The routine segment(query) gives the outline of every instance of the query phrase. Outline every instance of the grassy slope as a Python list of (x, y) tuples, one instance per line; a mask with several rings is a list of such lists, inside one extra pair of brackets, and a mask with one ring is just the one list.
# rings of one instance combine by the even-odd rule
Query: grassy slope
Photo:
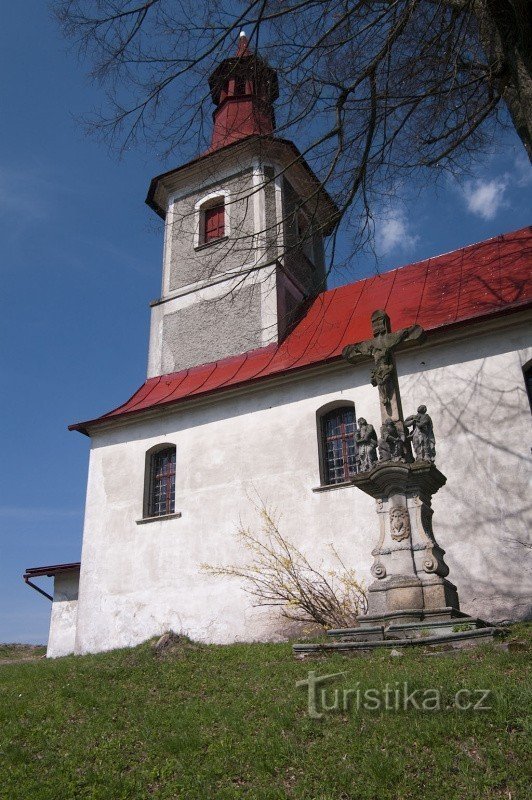
[(7, 644), (0, 643), (0, 664), (9, 661), (15, 661), (32, 660), (38, 658), (44, 657), (46, 652), (46, 647), (42, 645), (12, 644), (5, 643)]
[[(397, 659), (381, 651), (367, 658), (295, 662), (289, 645), (263, 644), (182, 648), (171, 656), (157, 658), (148, 644), (131, 650), (0, 667), (0, 797), (12, 799), (35, 797), (44, 800), (147, 798), (304, 798), (308, 800), (342, 800), (374, 798), (517, 799), (529, 796), (527, 716), (530, 706), (529, 649), (501, 653), (488, 646), (453, 656), (428, 657), (412, 651)], [(408, 681), (410, 688), (443, 687), (446, 703), (460, 687), (491, 688), (493, 710), (474, 713), (449, 709), (434, 713), (417, 711), (332, 713), (320, 721), (308, 718), (305, 691), (294, 686), (311, 668), (321, 674), (346, 670), (345, 687), (382, 688), (387, 683)], [(521, 629), (517, 635), (531, 637)]]

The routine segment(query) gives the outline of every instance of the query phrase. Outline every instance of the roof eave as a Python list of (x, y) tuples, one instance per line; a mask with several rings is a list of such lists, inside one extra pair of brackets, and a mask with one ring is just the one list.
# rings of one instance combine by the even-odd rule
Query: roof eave
[[(274, 373), (259, 376), (229, 385), (215, 387), (211, 389), (164, 402), (158, 403), (154, 406), (146, 408), (134, 409), (119, 413), (107, 415), (83, 422), (73, 424), (68, 426), (68, 430), (80, 432), (90, 438), (91, 430), (105, 424), (123, 420), (160, 410), (164, 410), (188, 402), (199, 400), (229, 391), (237, 391), (245, 387), (254, 386), (262, 382), (282, 379), (287, 376), (297, 375), (301, 372), (323, 368), (343, 360), (340, 353), (330, 357), (312, 363), (290, 368)], [(527, 300), (495, 311), (489, 311), (481, 315), (476, 315), (453, 321), (426, 331), (428, 339), (455, 331), (475, 323), (484, 323), (514, 313), (532, 308), (532, 301)], [(361, 357), (360, 363), (368, 359)]]
[(318, 185), (325, 204), (329, 206), (331, 212), (328, 218), (328, 223), (323, 229), (324, 235), (329, 235), (334, 229), (340, 212), (335, 202), (324, 187), (295, 144), (291, 140), (273, 136), (262, 136), (254, 134), (230, 143), (214, 151), (204, 153), (196, 158), (180, 166), (154, 177), (151, 181), (146, 198), (145, 203), (151, 208), (164, 220), (166, 216), (166, 211), (156, 199), (156, 195), (160, 185), (168, 179), (183, 171), (200, 163), (205, 159), (220, 154), (224, 154), (231, 148), (237, 149), (238, 145), (245, 147), (256, 141), (269, 142), (274, 145), (278, 144), (284, 147), (289, 147), (296, 156), (292, 167), (301, 166), (311, 178)]
[(52, 577), (56, 574), (80, 570), (81, 562), (71, 562), (69, 563), (59, 564), (37, 567), (27, 568), (23, 575), (24, 579), (43, 576)]

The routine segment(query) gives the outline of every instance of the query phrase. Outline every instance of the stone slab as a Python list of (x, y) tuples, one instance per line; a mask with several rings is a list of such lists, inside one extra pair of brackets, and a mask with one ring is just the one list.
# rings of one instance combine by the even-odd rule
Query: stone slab
[(293, 645), (294, 656), (303, 656), (309, 654), (317, 655), (338, 652), (358, 651), (362, 652), (382, 648), (391, 649), (401, 647), (427, 647), (433, 645), (450, 644), (451, 646), (460, 645), (466, 642), (475, 643), (492, 641), (494, 637), (501, 634), (501, 629), (494, 627), (485, 627), (466, 631), (460, 631), (419, 638), (400, 638), (381, 641), (367, 640), (327, 642), (323, 643), (299, 643)]

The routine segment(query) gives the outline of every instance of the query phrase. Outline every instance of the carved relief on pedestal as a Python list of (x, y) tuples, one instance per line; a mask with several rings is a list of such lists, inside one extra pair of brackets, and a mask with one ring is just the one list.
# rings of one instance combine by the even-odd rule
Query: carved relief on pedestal
[(430, 573), (435, 573), (438, 571), (439, 563), (434, 554), (432, 550), (428, 548), (425, 553), (423, 560), (423, 568), (425, 572)]
[(389, 513), (390, 517), (390, 524), (391, 538), (395, 541), (401, 541), (408, 538), (410, 535), (410, 521), (408, 511), (406, 507), (396, 506), (391, 508)]
[(386, 577), (386, 570), (383, 562), (375, 561), (371, 568), (371, 572), (374, 577), (378, 579), (382, 579)]

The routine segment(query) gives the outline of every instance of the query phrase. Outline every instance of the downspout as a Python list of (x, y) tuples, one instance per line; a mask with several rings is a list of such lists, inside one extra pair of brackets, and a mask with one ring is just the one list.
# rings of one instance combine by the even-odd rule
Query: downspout
[(45, 591), (29, 580), (29, 576), (25, 573), (23, 576), (25, 583), (38, 592), (53, 602), (53, 597)]

